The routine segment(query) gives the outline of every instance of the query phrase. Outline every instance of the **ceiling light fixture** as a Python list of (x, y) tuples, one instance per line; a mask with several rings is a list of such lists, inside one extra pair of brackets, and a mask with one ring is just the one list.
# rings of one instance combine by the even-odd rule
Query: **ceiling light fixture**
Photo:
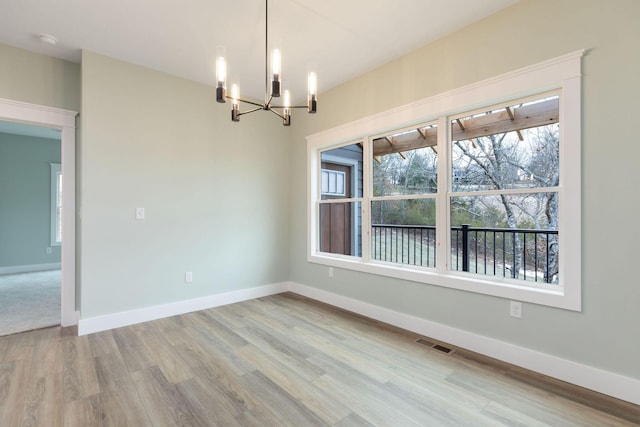
[[(230, 99), (232, 104), (231, 115), (232, 121), (238, 122), (241, 115), (263, 110), (272, 112), (283, 120), (283, 126), (291, 126), (291, 109), (298, 108), (307, 108), (309, 113), (316, 113), (317, 107), (317, 78), (315, 72), (309, 72), (308, 77), (307, 105), (295, 106), (290, 106), (291, 98), (288, 90), (283, 91), (283, 105), (272, 105), (273, 98), (279, 98), (281, 94), (281, 53), (279, 49), (275, 48), (272, 53), (271, 62), (271, 89), (269, 93), (269, 63), (268, 40), (268, 0), (265, 0), (265, 100), (262, 104), (240, 98), (239, 91), (239, 85), (234, 83), (231, 88), (231, 96), (227, 96), (227, 69), (226, 52), (224, 48), (219, 48), (216, 57), (216, 100), (220, 103), (225, 103), (226, 99)], [(243, 112), (239, 112), (239, 103), (245, 103), (257, 107)], [(275, 109), (282, 109), (281, 113)]]

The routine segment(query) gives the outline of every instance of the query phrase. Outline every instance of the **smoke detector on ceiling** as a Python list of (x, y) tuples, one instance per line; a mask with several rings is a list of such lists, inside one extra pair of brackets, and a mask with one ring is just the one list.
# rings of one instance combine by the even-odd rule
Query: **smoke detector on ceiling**
[(39, 34), (38, 37), (41, 42), (47, 44), (51, 45), (55, 45), (57, 43), (57, 39), (54, 36), (46, 34)]

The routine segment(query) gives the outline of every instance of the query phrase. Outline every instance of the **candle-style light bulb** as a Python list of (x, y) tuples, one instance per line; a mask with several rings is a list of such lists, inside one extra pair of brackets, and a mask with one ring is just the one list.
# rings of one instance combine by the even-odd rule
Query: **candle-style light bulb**
[(239, 87), (237, 84), (233, 84), (232, 87), (232, 112), (231, 110), (232, 116), (232, 121), (237, 122), (239, 121), (239, 108), (238, 104), (239, 96)]
[(239, 85), (234, 83), (232, 86), (232, 104), (237, 106), (238, 105), (239, 93)]
[(289, 90), (285, 90), (284, 93), (284, 112), (283, 116), (284, 116), (283, 122), (284, 126), (290, 126), (291, 122), (290, 108), (291, 104), (290, 99), (290, 94)]
[(308, 106), (308, 113), (316, 113), (317, 109), (317, 80), (315, 72), (310, 72), (308, 76), (308, 100), (307, 98)]
[(216, 57), (216, 78), (217, 82), (216, 87), (216, 98), (217, 102), (224, 103), (226, 100), (226, 64), (225, 53), (224, 48), (219, 48)]
[(272, 97), (279, 97), (280, 95), (281, 68), (281, 54), (279, 49), (274, 49), (272, 55), (272, 59), (271, 63), (272, 67)]
[(216, 69), (217, 79), (218, 85), (222, 85), (226, 84), (226, 62), (225, 58), (221, 56), (217, 58), (216, 65)]

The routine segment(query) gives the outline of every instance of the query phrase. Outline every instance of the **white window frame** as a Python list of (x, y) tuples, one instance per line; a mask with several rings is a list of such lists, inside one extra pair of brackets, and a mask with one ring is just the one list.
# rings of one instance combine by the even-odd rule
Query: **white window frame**
[[(307, 258), (309, 262), (456, 289), (577, 311), (582, 310), (581, 246), (581, 59), (585, 51), (580, 50), (556, 58), (358, 120), (307, 137), (308, 170), (307, 229)], [(435, 269), (377, 263), (367, 259), (370, 244), (368, 227), (370, 223), (367, 188), (362, 202), (363, 234), (363, 257), (336, 256), (318, 251), (318, 210), (320, 166), (319, 157), (321, 151), (347, 144), (355, 140), (364, 140), (364, 175), (368, 176), (370, 169), (371, 147), (370, 136), (421, 123), (438, 120), (438, 153), (447, 153), (450, 116), (493, 105), (545, 93), (556, 90), (560, 95), (560, 128), (559, 243), (560, 247), (559, 270), (560, 285), (553, 287), (532, 287), (527, 284), (519, 285), (492, 276), (464, 275), (448, 270), (444, 262), (448, 257), (448, 184), (446, 155), (438, 156), (439, 168), (436, 222), (438, 264)]]
[(62, 242), (62, 234), (59, 239), (56, 231), (58, 226), (62, 219), (61, 214), (62, 204), (58, 197), (58, 193), (60, 189), (58, 186), (58, 178), (62, 175), (61, 164), (59, 163), (50, 163), (50, 170), (51, 189), (50, 194), (50, 246), (60, 246)]

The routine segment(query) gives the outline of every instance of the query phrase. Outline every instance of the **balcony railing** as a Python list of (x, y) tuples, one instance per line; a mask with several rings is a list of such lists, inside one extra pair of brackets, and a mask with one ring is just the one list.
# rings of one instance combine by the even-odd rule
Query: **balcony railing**
[[(498, 276), (545, 283), (557, 283), (558, 247), (557, 230), (489, 228), (463, 226), (451, 227), (451, 251), (450, 270), (461, 271), (493, 276)], [(372, 227), (372, 258), (376, 260), (427, 267), (436, 267), (436, 231), (434, 226), (375, 224)]]

